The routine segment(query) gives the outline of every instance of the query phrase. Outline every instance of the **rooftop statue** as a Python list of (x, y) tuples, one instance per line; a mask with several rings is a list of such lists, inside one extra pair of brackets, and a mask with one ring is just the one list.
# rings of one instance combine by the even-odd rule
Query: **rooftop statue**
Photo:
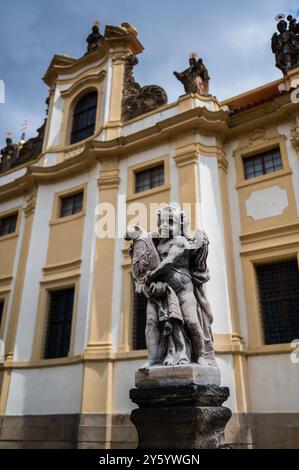
[(202, 59), (198, 57), (196, 53), (191, 53), (189, 60), (189, 67), (184, 71), (180, 73), (174, 72), (176, 78), (183, 83), (186, 94), (191, 93), (196, 93), (200, 95), (209, 95), (209, 82), (210, 78), (208, 74), (208, 71), (204, 64)]
[(6, 147), (2, 148), (0, 152), (1, 156), (0, 171), (3, 172), (9, 169), (17, 162), (19, 155), (19, 148), (17, 144), (13, 143), (11, 137), (7, 137), (6, 140)]
[(274, 33), (272, 37), (272, 51), (275, 55), (276, 65), (285, 75), (289, 70), (299, 67), (299, 24), (290, 14), (287, 18), (289, 25), (285, 19), (285, 15), (280, 14), (276, 16), (278, 33)]
[(92, 27), (92, 31), (89, 35), (86, 40), (88, 44), (87, 46), (87, 50), (86, 54), (90, 53), (97, 49), (101, 46), (104, 39), (103, 35), (99, 32), (99, 22), (95, 22)]
[(185, 214), (180, 207), (172, 203), (162, 208), (158, 213), (158, 234), (147, 233), (138, 226), (129, 226), (126, 235), (126, 240), (132, 240), (130, 251), (132, 262), (132, 271), (135, 284), (136, 292), (142, 292), (148, 298), (146, 328), (146, 340), (149, 356), (149, 366), (158, 365), (170, 366), (194, 363), (204, 366), (209, 365), (216, 366), (211, 327), (213, 318), (209, 303), (204, 292), (204, 285), (209, 279), (209, 273), (206, 262), (209, 242), (206, 234), (199, 230), (192, 236), (188, 235), (187, 230), (188, 221)]

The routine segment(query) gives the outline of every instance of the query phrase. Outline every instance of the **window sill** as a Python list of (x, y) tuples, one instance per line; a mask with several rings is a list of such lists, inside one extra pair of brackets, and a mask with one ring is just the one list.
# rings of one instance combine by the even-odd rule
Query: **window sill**
[(282, 177), (287, 176), (292, 174), (292, 173), (291, 169), (287, 168), (287, 169), (280, 170), (276, 172), (268, 173), (270, 174), (263, 175), (253, 178), (247, 180), (243, 180), (238, 183), (237, 182), (236, 189), (240, 189), (246, 187), (258, 184), (272, 180)]
[(144, 198), (163, 192), (169, 191), (170, 189), (170, 185), (168, 184), (164, 184), (164, 185), (157, 187), (144, 191), (136, 193), (131, 194), (128, 196), (127, 197), (126, 201), (129, 202), (134, 201), (139, 199)]
[(299, 347), (299, 342), (298, 340), (298, 344), (293, 346), (289, 343), (285, 343), (266, 345), (252, 346), (248, 348), (247, 353), (248, 356), (270, 355), (275, 354), (291, 354), (295, 349)]
[(18, 232), (14, 232), (6, 235), (0, 236), (0, 242), (2, 242), (10, 239), (17, 238), (19, 234)]
[(4, 364), (4, 368), (35, 368), (50, 367), (68, 365), (76, 364), (81, 363), (83, 359), (81, 355), (71, 356), (61, 358), (47, 359), (36, 359), (28, 361), (16, 361), (6, 360)]
[(85, 217), (86, 213), (85, 211), (81, 211), (81, 212), (68, 216), (62, 217), (58, 217), (50, 221), (50, 226), (56, 225), (64, 223), (78, 219)]

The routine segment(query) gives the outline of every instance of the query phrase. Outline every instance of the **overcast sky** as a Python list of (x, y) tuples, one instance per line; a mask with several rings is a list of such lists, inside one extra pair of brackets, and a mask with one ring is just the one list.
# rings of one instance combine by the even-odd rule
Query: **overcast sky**
[(135, 77), (141, 85), (160, 84), (166, 91), (170, 102), (175, 101), (184, 91), (171, 72), (181, 71), (187, 66), (189, 53), (195, 51), (202, 57), (211, 77), (210, 91), (220, 99), (225, 99), (281, 77), (281, 73), (275, 66), (270, 44), (272, 34), (276, 29), (275, 15), (279, 13), (299, 15), (298, 2), (294, 0), (252, 0), (250, 2), (231, 0), (27, 0), (0, 0), (0, 77), (5, 83), (6, 97), (5, 104), (0, 104), (0, 146), (3, 146), (7, 131), (13, 131), (14, 141), (19, 139), (21, 126), (24, 120), (28, 121), (27, 137), (35, 135), (35, 130), (43, 122), (45, 111), (44, 101), (47, 95), (47, 88), (42, 78), (54, 54), (67, 54), (76, 58), (84, 54), (86, 47), (86, 38), (94, 21), (100, 21), (102, 33), (106, 24), (117, 25), (125, 21), (131, 22), (139, 31), (139, 38), (145, 49), (139, 57), (139, 64), (135, 69)]

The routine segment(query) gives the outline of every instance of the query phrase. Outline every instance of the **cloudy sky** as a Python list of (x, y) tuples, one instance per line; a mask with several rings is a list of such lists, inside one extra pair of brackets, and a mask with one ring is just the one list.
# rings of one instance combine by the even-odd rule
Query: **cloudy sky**
[(211, 76), (210, 91), (220, 99), (224, 99), (281, 77), (281, 72), (275, 67), (270, 45), (271, 37), (276, 28), (275, 15), (279, 13), (299, 15), (297, 0), (253, 0), (249, 2), (232, 0), (38, 0), (0, 0), (0, 77), (5, 83), (5, 104), (0, 104), (0, 147), (4, 142), (7, 131), (12, 131), (15, 140), (19, 139), (21, 126), (24, 120), (28, 121), (27, 137), (35, 135), (35, 129), (43, 122), (45, 109), (44, 101), (47, 95), (47, 88), (42, 78), (54, 54), (67, 54), (73, 57), (79, 57), (85, 52), (87, 36), (93, 21), (100, 20), (102, 33), (106, 24), (117, 25), (124, 21), (130, 21), (139, 30), (139, 38), (145, 49), (144, 53), (139, 56), (139, 64), (135, 69), (135, 78), (142, 84), (159, 84), (165, 88), (170, 102), (175, 101), (183, 90), (172, 74), (173, 70), (182, 71), (187, 65), (189, 52), (195, 51), (203, 58)]

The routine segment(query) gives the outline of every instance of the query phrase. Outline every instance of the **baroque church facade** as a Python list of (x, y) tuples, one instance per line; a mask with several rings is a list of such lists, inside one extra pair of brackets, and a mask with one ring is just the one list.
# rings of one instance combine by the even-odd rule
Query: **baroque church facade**
[[(230, 387), (229, 407), (233, 414), (226, 430), (226, 441), (234, 447), (299, 447), (299, 366), (295, 340), (299, 338), (299, 288), (298, 284), (299, 234), (299, 91), (299, 67), (285, 70), (282, 78), (221, 102), (208, 93), (186, 93), (169, 105), (164, 89), (155, 85), (141, 86), (134, 80), (133, 69), (143, 48), (133, 25), (124, 22), (121, 26), (106, 26), (103, 36), (96, 24), (88, 39), (88, 50), (79, 60), (55, 54), (43, 79), (49, 89), (47, 118), (37, 137), (25, 143), (20, 152), (11, 141), (3, 150), (0, 168), (0, 448), (135, 448), (137, 436), (129, 417), (134, 406), (129, 399), (129, 391), (134, 385), (134, 373), (147, 358), (144, 339), (145, 299), (134, 293), (128, 245), (121, 233), (142, 206), (146, 211), (145, 222), (150, 226), (151, 208), (172, 201), (190, 207), (190, 230), (200, 228), (206, 232), (210, 241), (208, 263), (211, 279), (205, 287), (214, 316), (213, 328), (215, 348), (223, 385)], [(109, 207), (113, 209), (117, 235), (102, 237), (98, 229)]]

